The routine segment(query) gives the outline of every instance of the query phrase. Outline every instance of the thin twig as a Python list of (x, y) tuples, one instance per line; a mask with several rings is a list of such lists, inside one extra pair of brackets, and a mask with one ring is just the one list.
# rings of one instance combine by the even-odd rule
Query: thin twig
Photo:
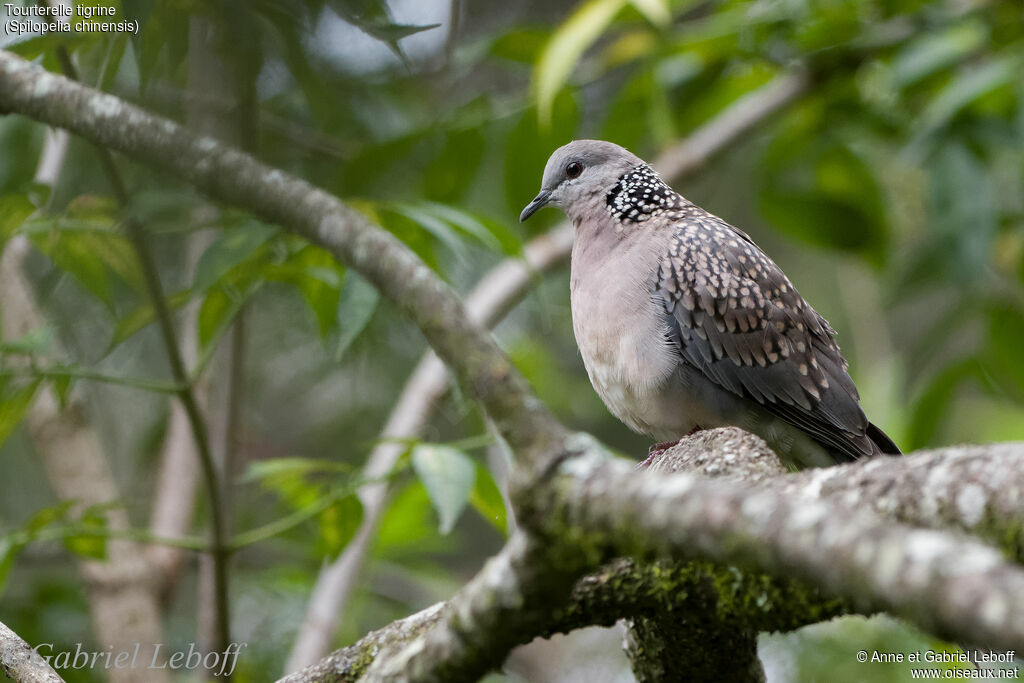
[(52, 367), (28, 367), (12, 368), (8, 367), (0, 368), (0, 377), (31, 377), (55, 379), (60, 378), (70, 378), (78, 380), (93, 381), (109, 384), (128, 387), (155, 393), (175, 394), (180, 391), (180, 387), (176, 384), (143, 378), (113, 375), (72, 366), (56, 366)]

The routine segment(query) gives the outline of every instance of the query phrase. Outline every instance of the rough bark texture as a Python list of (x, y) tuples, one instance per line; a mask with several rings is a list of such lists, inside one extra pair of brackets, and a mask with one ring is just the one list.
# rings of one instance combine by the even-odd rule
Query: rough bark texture
[[(641, 557), (698, 557), (807, 580), (830, 593), (847, 598), (860, 610), (883, 609), (948, 639), (977, 639), (993, 647), (1020, 650), (1024, 644), (1024, 604), (1017, 598), (1024, 589), (1024, 573), (995, 548), (965, 536), (881, 522), (881, 518), (864, 510), (778, 491), (774, 480), (751, 486), (702, 479), (694, 475), (678, 473), (669, 477), (631, 473), (622, 464), (592, 460), (589, 467), (578, 461), (567, 463), (561, 500), (552, 511), (565, 510), (564, 523), (571, 534), (599, 533), (621, 553)], [(885, 458), (846, 466), (882, 470), (901, 463), (899, 458)], [(1013, 446), (1018, 463), (1024, 447)]]
[[(706, 562), (614, 560), (576, 583), (569, 604), (553, 613), (536, 635), (549, 635), (589, 625), (609, 625), (624, 617), (633, 621), (627, 649), (640, 680), (719, 680), (725, 670), (739, 680), (757, 680), (761, 674), (751, 639), (760, 631), (786, 631), (851, 612), (873, 613), (876, 609), (858, 602), (857, 587), (846, 601), (816, 587), (832, 565), (857, 565), (845, 556), (864, 553), (861, 582), (892, 581), (891, 591), (926, 589), (917, 563), (941, 556), (949, 536), (892, 525), (872, 525), (879, 542), (856, 542), (856, 517), (866, 517), (859, 497), (879, 486), (887, 489), (885, 500), (903, 501), (904, 505), (881, 504), (877, 511), (925, 526), (958, 525), (963, 505), (912, 505), (928, 487), (928, 478), (915, 478), (912, 473), (934, 465), (951, 487), (938, 493), (943, 501), (960, 498), (953, 473), (977, 472), (1024, 456), (1024, 445), (1006, 444), (988, 447), (952, 448), (905, 457), (858, 462), (844, 467), (783, 474), (778, 458), (759, 438), (734, 428), (703, 431), (651, 459), (648, 470), (658, 476), (687, 472), (757, 486), (756, 490), (779, 496), (770, 503), (750, 492), (729, 496), (695, 506), (704, 510), (701, 524), (738, 515), (755, 524), (787, 523), (776, 515), (781, 501), (789, 501), (782, 511), (801, 531), (792, 539), (806, 546), (793, 552), (798, 562), (802, 553), (819, 559), (813, 580), (781, 579), (741, 565), (750, 565), (743, 535), (730, 532), (728, 547), (717, 550), (742, 566)], [(1019, 571), (1004, 562), (993, 548), (955, 537), (951, 540), (964, 555), (959, 565), (947, 556), (950, 587), (929, 594), (942, 597), (938, 605), (921, 609), (910, 596), (900, 600), (904, 614), (919, 624), (932, 620), (932, 631), (944, 633), (934, 622), (946, 611), (960, 613), (958, 590), (987, 592), (988, 562), (994, 562), (1019, 580)], [(324, 668), (303, 670), (285, 679), (292, 683), (322, 680), (349, 680), (367, 665), (365, 642), (330, 655), (351, 678), (323, 677)], [(821, 511), (802, 507), (823, 502), (837, 529), (844, 527), (843, 519), (853, 518), (854, 530), (848, 538), (852, 546), (844, 553), (825, 546), (819, 553)], [(655, 493), (668, 481), (654, 482), (646, 494), (626, 497), (643, 500), (642, 514), (656, 516), (692, 506), (684, 490), (664, 497)], [(1004, 487), (992, 485), (978, 506), (1020, 516), (1021, 512), (1011, 509), (1016, 482)], [(1001, 531), (1004, 525), (978, 525), (973, 528), (1014, 553), (1018, 539)], [(982, 610), (1011, 622), (1012, 597), (1001, 591), (1003, 597)], [(390, 652), (405, 638), (385, 628), (374, 634), (375, 643), (386, 637)], [(614, 463), (622, 477), (617, 488), (633, 478), (623, 463)], [(634, 522), (607, 522), (629, 534)], [(651, 539), (631, 539), (627, 543), (650, 547)], [(992, 625), (985, 638), (990, 642), (1002, 626)], [(673, 555), (710, 555), (692, 548)], [(967, 491), (977, 484), (970, 476), (962, 480)], [(567, 531), (567, 537), (581, 537), (579, 528)], [(435, 618), (444, 614), (436, 605), (431, 613)], [(895, 529), (895, 537), (885, 538), (884, 530)], [(758, 555), (756, 566), (763, 567), (767, 559)], [(429, 637), (418, 633), (415, 642)], [(827, 479), (828, 486), (813, 485)]]
[(35, 650), (4, 624), (0, 622), (0, 668), (7, 677), (19, 683), (61, 683), (62, 679)]

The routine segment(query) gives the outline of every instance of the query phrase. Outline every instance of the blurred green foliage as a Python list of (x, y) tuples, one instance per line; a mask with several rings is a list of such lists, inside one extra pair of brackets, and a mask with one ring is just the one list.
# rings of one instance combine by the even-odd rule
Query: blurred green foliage
[[(58, 71), (57, 46), (69, 50), (85, 82), (186, 123), (196, 107), (240, 130), (256, 131), (246, 145), (266, 161), (330, 190), (391, 231), (460, 291), (559, 218), (550, 211), (521, 227), (515, 217), (536, 191), (547, 155), (573, 137), (604, 137), (628, 146), (648, 160), (797, 63), (812, 74), (811, 90), (677, 189), (747, 231), (785, 268), (802, 292), (836, 326), (869, 414), (906, 449), (1024, 436), (1024, 4), (997, 0), (553, 0), (512, 3), (422, 2), (419, 7), (380, 0), (253, 1), (103, 0), (143, 26), (139, 36), (84, 34), (4, 39), (4, 47)], [(0, 454), (9, 470), (27, 473), (0, 488), (0, 581), (4, 620), (32, 641), (87, 639), (83, 604), (62, 550), (97, 557), (104, 547), (96, 516), (56, 504), (16, 427), (39, 387), (81, 392), (122, 482), (126, 506), (139, 527), (146, 521), (168, 401), (144, 390), (168, 376), (137, 260), (122, 230), (126, 215), (145, 225), (174, 311), (196, 317), (198, 373), (205, 372), (232, 321), (248, 310), (241, 448), (247, 474), (236, 482), (235, 525), (246, 544), (235, 559), (236, 635), (260, 655), (242, 663), (241, 680), (260, 680), (281, 668), (319, 564), (341, 552), (361, 519), (357, 473), (424, 344), (397, 312), (323, 251), (234, 210), (202, 211), (207, 201), (172, 177), (120, 160), (132, 201), (119, 210), (89, 146), (73, 141), (54, 185), (35, 182), (45, 131), (25, 118), (0, 117), (0, 240), (26, 234), (36, 249), (29, 270), (54, 327), (0, 348)], [(504, 459), (499, 446), (461, 441), (488, 429), (479, 412), (456, 391), (445, 402), (422, 443), (413, 443), (390, 478), (397, 488), (376, 536), (371, 562), (337, 640), (341, 643), (449, 594), (502, 542), (506, 511), (491, 467)], [(549, 406), (564, 420), (635, 456), (647, 446), (610, 417), (589, 388), (571, 336), (564, 271), (538, 284), (497, 335)], [(789, 645), (804, 679), (862, 680), (867, 669), (850, 664), (858, 642), (886, 638), (857, 624), (822, 641), (818, 630)], [(190, 642), (194, 601), (185, 584), (168, 622), (172, 641)], [(212, 64), (193, 43), (197, 21), (221, 36)], [(232, 88), (197, 91), (194, 78), (206, 68), (226, 71)], [(188, 245), (206, 245), (194, 263)], [(67, 357), (53, 357), (55, 335)]]

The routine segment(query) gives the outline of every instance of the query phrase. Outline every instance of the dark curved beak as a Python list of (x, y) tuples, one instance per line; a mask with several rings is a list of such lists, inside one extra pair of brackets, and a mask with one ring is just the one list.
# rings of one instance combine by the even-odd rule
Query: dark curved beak
[(542, 190), (523, 210), (520, 216), (520, 222), (524, 222), (538, 210), (546, 205), (550, 198), (551, 192), (550, 190)]

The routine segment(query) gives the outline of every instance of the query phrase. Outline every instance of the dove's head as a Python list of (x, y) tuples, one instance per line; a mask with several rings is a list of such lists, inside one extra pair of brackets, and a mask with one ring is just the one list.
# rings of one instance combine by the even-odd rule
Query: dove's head
[(522, 211), (519, 221), (524, 221), (541, 208), (548, 205), (559, 208), (571, 215), (573, 207), (588, 204), (596, 196), (603, 198), (616, 184), (622, 176), (645, 162), (627, 150), (610, 142), (595, 140), (576, 140), (555, 150), (548, 160), (544, 170), (540, 192)]

